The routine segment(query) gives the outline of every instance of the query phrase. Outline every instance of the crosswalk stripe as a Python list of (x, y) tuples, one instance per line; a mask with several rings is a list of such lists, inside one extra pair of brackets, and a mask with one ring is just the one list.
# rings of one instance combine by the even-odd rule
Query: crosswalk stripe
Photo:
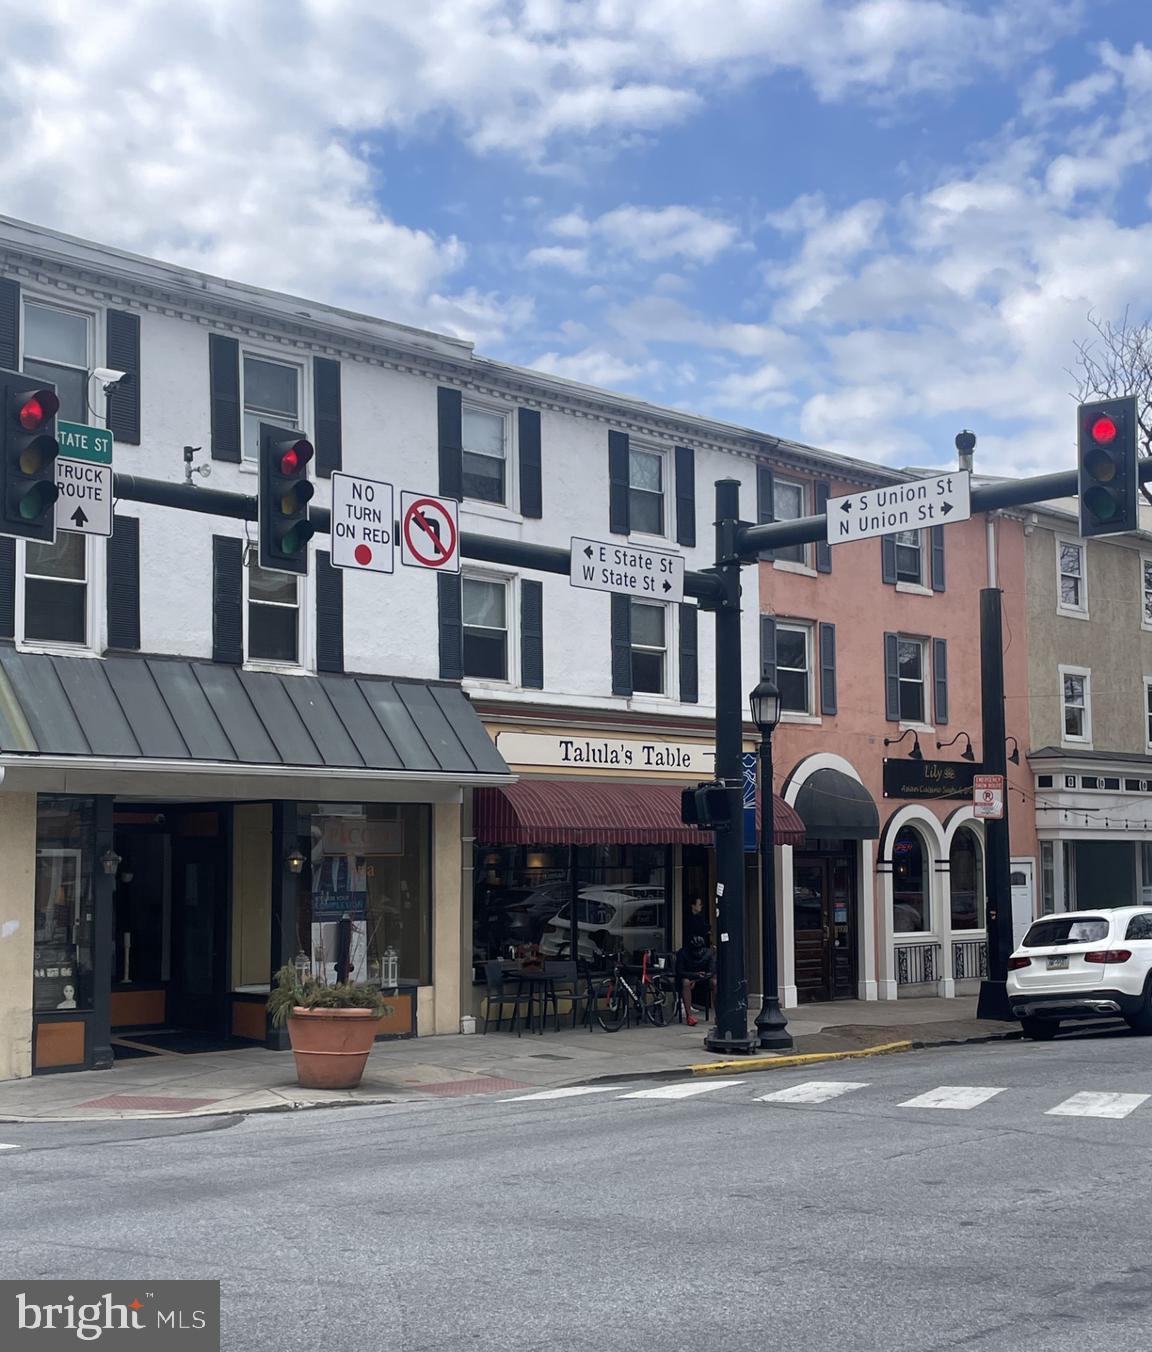
[(0, 1150), (9, 1149), (15, 1149), (20, 1147), (16, 1144), (10, 1144), (0, 1143)]
[(901, 1103), (901, 1107), (965, 1110), (974, 1108), (1003, 1092), (1003, 1088), (968, 1086), (941, 1086)]
[(578, 1086), (559, 1088), (537, 1092), (502, 1100), (502, 1102), (519, 1102), (564, 1099), (579, 1096), (608, 1093), (618, 1089), (620, 1085), (608, 1086)]
[(762, 1102), (814, 1104), (825, 1102), (855, 1090), (866, 1088), (868, 1084), (859, 1082), (843, 1082), (809, 1081), (781, 1090), (758, 1096), (755, 1101)]
[(1083, 1091), (1074, 1095), (1047, 1111), (1047, 1115), (1057, 1115), (1119, 1119), (1127, 1116), (1151, 1096), (1144, 1093), (1122, 1093)]
[(715, 1081), (676, 1083), (629, 1093), (618, 1096), (624, 1099), (678, 1099), (687, 1098), (717, 1090), (742, 1084), (744, 1080), (713, 1080)]

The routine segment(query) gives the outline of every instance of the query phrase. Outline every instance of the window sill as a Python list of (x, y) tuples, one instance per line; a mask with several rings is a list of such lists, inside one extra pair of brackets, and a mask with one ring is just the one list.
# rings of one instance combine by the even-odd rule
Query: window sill
[(1070, 618), (1083, 621), (1088, 621), (1090, 617), (1087, 609), (1075, 609), (1058, 606), (1056, 610), (1057, 615), (1064, 618)]
[(492, 678), (486, 678), (474, 677), (465, 675), (461, 680), (461, 685), (468, 690), (503, 692), (522, 688), (516, 682), (511, 680), (499, 680)]
[(1062, 737), (1060, 745), (1071, 750), (1093, 750), (1092, 738), (1074, 738)]
[(773, 567), (777, 570), (797, 575), (815, 578), (819, 576), (816, 570), (806, 564), (802, 564), (787, 560), (773, 560)]
[(911, 583), (903, 581), (897, 581), (895, 585), (896, 592), (904, 594), (930, 597), (935, 594), (931, 588), (918, 583)]
[(813, 714), (805, 714), (781, 710), (780, 723), (820, 726), (822, 722), (821, 716)]
[(505, 505), (492, 503), (482, 500), (464, 498), (460, 503), (460, 512), (462, 516), (474, 515), (482, 518), (516, 524), (522, 523), (525, 519), (520, 512)]
[(238, 465), (239, 470), (243, 473), (254, 475), (258, 473), (259, 466), (257, 461), (245, 458)]
[(641, 547), (647, 545), (653, 548), (668, 550), (675, 547), (675, 543), (668, 535), (656, 535), (639, 532), (629, 532), (628, 539), (629, 544), (633, 544)]
[(898, 725), (901, 732), (912, 731), (915, 733), (926, 735), (935, 735), (936, 731), (935, 726), (926, 724), (921, 722), (909, 722), (901, 720)]
[(20, 641), (15, 644), (17, 651), (26, 653), (52, 656), (53, 655), (99, 659), (102, 655), (89, 645), (27, 641)]
[(242, 665), (242, 670), (256, 672), (269, 672), (282, 675), (293, 676), (316, 676), (316, 672), (300, 665), (256, 660), (247, 660)]

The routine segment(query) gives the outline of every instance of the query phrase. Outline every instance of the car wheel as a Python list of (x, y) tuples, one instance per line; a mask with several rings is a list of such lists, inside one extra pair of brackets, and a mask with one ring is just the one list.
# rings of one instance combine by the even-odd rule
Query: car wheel
[(1126, 1018), (1127, 1025), (1138, 1035), (1152, 1035), (1152, 981), (1146, 987), (1143, 1007), (1139, 1012)]
[(1055, 1020), (1049, 1020), (1034, 1018), (1023, 1018), (1021, 1022), (1022, 1030), (1025, 1037), (1037, 1041), (1045, 1041), (1054, 1039), (1059, 1027), (1059, 1022)]

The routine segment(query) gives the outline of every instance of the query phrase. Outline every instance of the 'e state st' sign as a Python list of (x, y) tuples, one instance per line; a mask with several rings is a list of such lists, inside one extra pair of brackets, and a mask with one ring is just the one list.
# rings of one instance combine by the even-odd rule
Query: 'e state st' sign
[(674, 552), (576, 537), (571, 537), (570, 585), (581, 588), (626, 594), (649, 599), (679, 603), (683, 601), (685, 564), (683, 556)]

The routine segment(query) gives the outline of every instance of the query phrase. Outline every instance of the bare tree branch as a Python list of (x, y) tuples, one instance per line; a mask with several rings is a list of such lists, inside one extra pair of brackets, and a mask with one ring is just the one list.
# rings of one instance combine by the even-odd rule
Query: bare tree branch
[(1127, 308), (1117, 323), (1089, 312), (1086, 320), (1095, 335), (1075, 343), (1077, 362), (1068, 373), (1075, 383), (1072, 394), (1078, 403), (1136, 395), (1137, 414), (1144, 455), (1152, 454), (1152, 318), (1139, 323), (1131, 321)]

